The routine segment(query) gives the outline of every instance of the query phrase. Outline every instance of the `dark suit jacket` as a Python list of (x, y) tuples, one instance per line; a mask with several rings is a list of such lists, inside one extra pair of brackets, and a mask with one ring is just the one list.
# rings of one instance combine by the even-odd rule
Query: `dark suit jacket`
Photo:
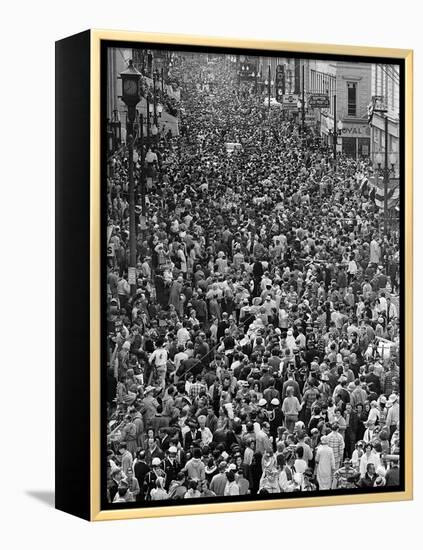
[(368, 385), (370, 390), (374, 392), (379, 395), (381, 393), (380, 382), (380, 378), (376, 375), (373, 373), (369, 373), (366, 377), (366, 382)]
[(201, 433), (199, 430), (195, 430), (194, 434), (191, 430), (185, 434), (185, 443), (184, 447), (185, 449), (189, 449), (192, 444), (197, 441), (196, 445), (200, 440), (201, 442)]
[(347, 426), (346, 430), (352, 434), (355, 435), (357, 434), (359, 424), (359, 420), (358, 416), (356, 412), (352, 411), (350, 414), (349, 422), (349, 426)]

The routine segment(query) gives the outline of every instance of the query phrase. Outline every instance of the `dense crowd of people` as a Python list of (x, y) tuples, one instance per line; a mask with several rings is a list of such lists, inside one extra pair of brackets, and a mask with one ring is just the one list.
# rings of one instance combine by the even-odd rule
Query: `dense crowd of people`
[[(107, 363), (105, 368), (108, 415), (107, 498), (110, 503), (119, 503), (365, 488), (371, 490), (400, 484), (399, 248), (397, 230), (383, 235), (379, 211), (372, 199), (369, 183), (371, 169), (367, 161), (340, 157), (335, 165), (331, 152), (277, 108), (268, 109), (259, 94), (240, 93), (234, 65), (222, 60), (209, 66), (206, 56), (175, 56), (174, 73), (181, 73), (180, 136), (163, 135), (148, 148), (144, 165), (135, 167), (138, 181), (142, 170), (147, 174), (147, 216), (137, 224), (136, 291), (132, 291), (128, 280), (129, 248), (128, 162), (125, 149), (115, 154), (107, 181), (108, 228), (107, 321), (108, 332)], [(240, 144), (228, 152), (227, 143)]]

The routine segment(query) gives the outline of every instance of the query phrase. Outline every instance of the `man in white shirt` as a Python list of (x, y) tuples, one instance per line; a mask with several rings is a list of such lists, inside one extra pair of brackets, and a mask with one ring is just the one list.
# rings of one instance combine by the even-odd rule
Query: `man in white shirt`
[(183, 324), (178, 330), (176, 335), (177, 337), (178, 345), (185, 346), (186, 342), (190, 341), (190, 334), (186, 327), (185, 323), (183, 323)]
[(157, 374), (158, 380), (158, 384), (161, 388), (165, 389), (165, 382), (166, 376), (168, 355), (168, 351), (165, 349), (163, 340), (159, 339), (156, 344), (156, 348), (149, 358), (149, 363), (155, 366)]
[(211, 431), (207, 426), (206, 428), (206, 420), (207, 420), (205, 415), (201, 415), (198, 417), (199, 429), (201, 433), (201, 445), (203, 446), (207, 446), (211, 443), (213, 439), (213, 435)]
[(397, 309), (394, 303), (392, 303), (391, 298), (387, 296), (386, 301), (386, 309), (387, 323), (389, 323), (393, 320), (397, 319), (398, 315)]

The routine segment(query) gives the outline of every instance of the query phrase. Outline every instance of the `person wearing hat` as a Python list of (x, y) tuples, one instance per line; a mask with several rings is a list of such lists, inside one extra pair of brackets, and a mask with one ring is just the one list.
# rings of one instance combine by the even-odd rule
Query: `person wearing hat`
[(156, 415), (159, 404), (155, 397), (154, 398), (155, 387), (149, 384), (144, 391), (144, 396), (142, 400), (142, 404), (141, 411), (142, 411), (145, 428), (147, 429), (151, 426), (151, 422), (155, 415)]
[(359, 471), (353, 467), (351, 459), (346, 458), (343, 463), (342, 467), (334, 472), (333, 478), (332, 489), (353, 489), (357, 487), (357, 483), (360, 477)]
[(270, 402), (270, 409), (268, 412), (268, 419), (270, 426), (270, 430), (269, 434), (272, 439), (273, 449), (276, 450), (276, 442), (278, 434), (278, 428), (282, 427), (283, 421), (283, 414), (281, 408), (279, 399), (275, 396)]
[(390, 436), (392, 437), (399, 424), (400, 416), (400, 410), (398, 401), (399, 399), (397, 393), (392, 393), (389, 397), (389, 402), (390, 404), (386, 418), (386, 425), (390, 431)]
[[(266, 388), (265, 388), (263, 392), (263, 396), (266, 400), (269, 405), (273, 398), (275, 398), (279, 400), (280, 395), (278, 390), (275, 387), (275, 385), (276, 381), (274, 377), (270, 375), (268, 380), (268, 384)], [(268, 365), (266, 362), (266, 367), (268, 367)], [(265, 366), (263, 365), (262, 369)]]
[(329, 383), (329, 377), (326, 371), (323, 371), (320, 377), (320, 382), (317, 388), (320, 394), (322, 399), (322, 403), (327, 403), (327, 402), (330, 396), (331, 397), (333, 392)]
[(163, 468), (166, 475), (165, 489), (168, 491), (172, 482), (176, 479), (179, 472), (181, 468), (177, 460), (177, 447), (172, 444), (169, 448), (166, 456), (163, 463)]
[(368, 419), (365, 424), (366, 428), (364, 432), (363, 439), (365, 443), (372, 443), (375, 438), (376, 438), (377, 432), (375, 422), (373, 419)]
[(264, 398), (260, 398), (257, 404), (258, 406), (259, 407), (265, 411), (265, 409), (267, 406), (267, 400)]
[[(147, 474), (144, 481), (145, 491), (146, 500), (151, 500), (151, 491), (157, 488), (164, 488), (166, 475), (164, 471), (161, 466), (162, 462), (159, 457), (152, 458), (151, 466), (151, 470)], [(159, 487), (157, 485), (157, 480), (160, 478), (162, 482)]]

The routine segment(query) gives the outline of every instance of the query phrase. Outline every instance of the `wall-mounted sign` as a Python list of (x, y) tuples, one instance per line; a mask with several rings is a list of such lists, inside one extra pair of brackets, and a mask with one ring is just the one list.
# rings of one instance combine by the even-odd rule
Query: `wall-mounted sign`
[(313, 93), (309, 95), (308, 100), (308, 104), (310, 108), (329, 108), (330, 104), (329, 96), (327, 94), (323, 93)]
[(316, 118), (314, 114), (314, 113), (307, 112), (309, 113), (305, 113), (305, 117), (304, 118), (306, 123), (312, 123), (316, 122)]
[(384, 113), (388, 111), (387, 103), (386, 102), (384, 96), (378, 96), (376, 95), (372, 97), (373, 111), (374, 112)]
[(366, 124), (352, 124), (343, 122), (343, 126), (342, 130), (337, 130), (341, 135), (347, 137), (370, 137), (370, 127)]
[(284, 109), (292, 110), (293, 109), (298, 109), (297, 102), (298, 104), (298, 95), (296, 94), (284, 94), (282, 98), (282, 105)]

